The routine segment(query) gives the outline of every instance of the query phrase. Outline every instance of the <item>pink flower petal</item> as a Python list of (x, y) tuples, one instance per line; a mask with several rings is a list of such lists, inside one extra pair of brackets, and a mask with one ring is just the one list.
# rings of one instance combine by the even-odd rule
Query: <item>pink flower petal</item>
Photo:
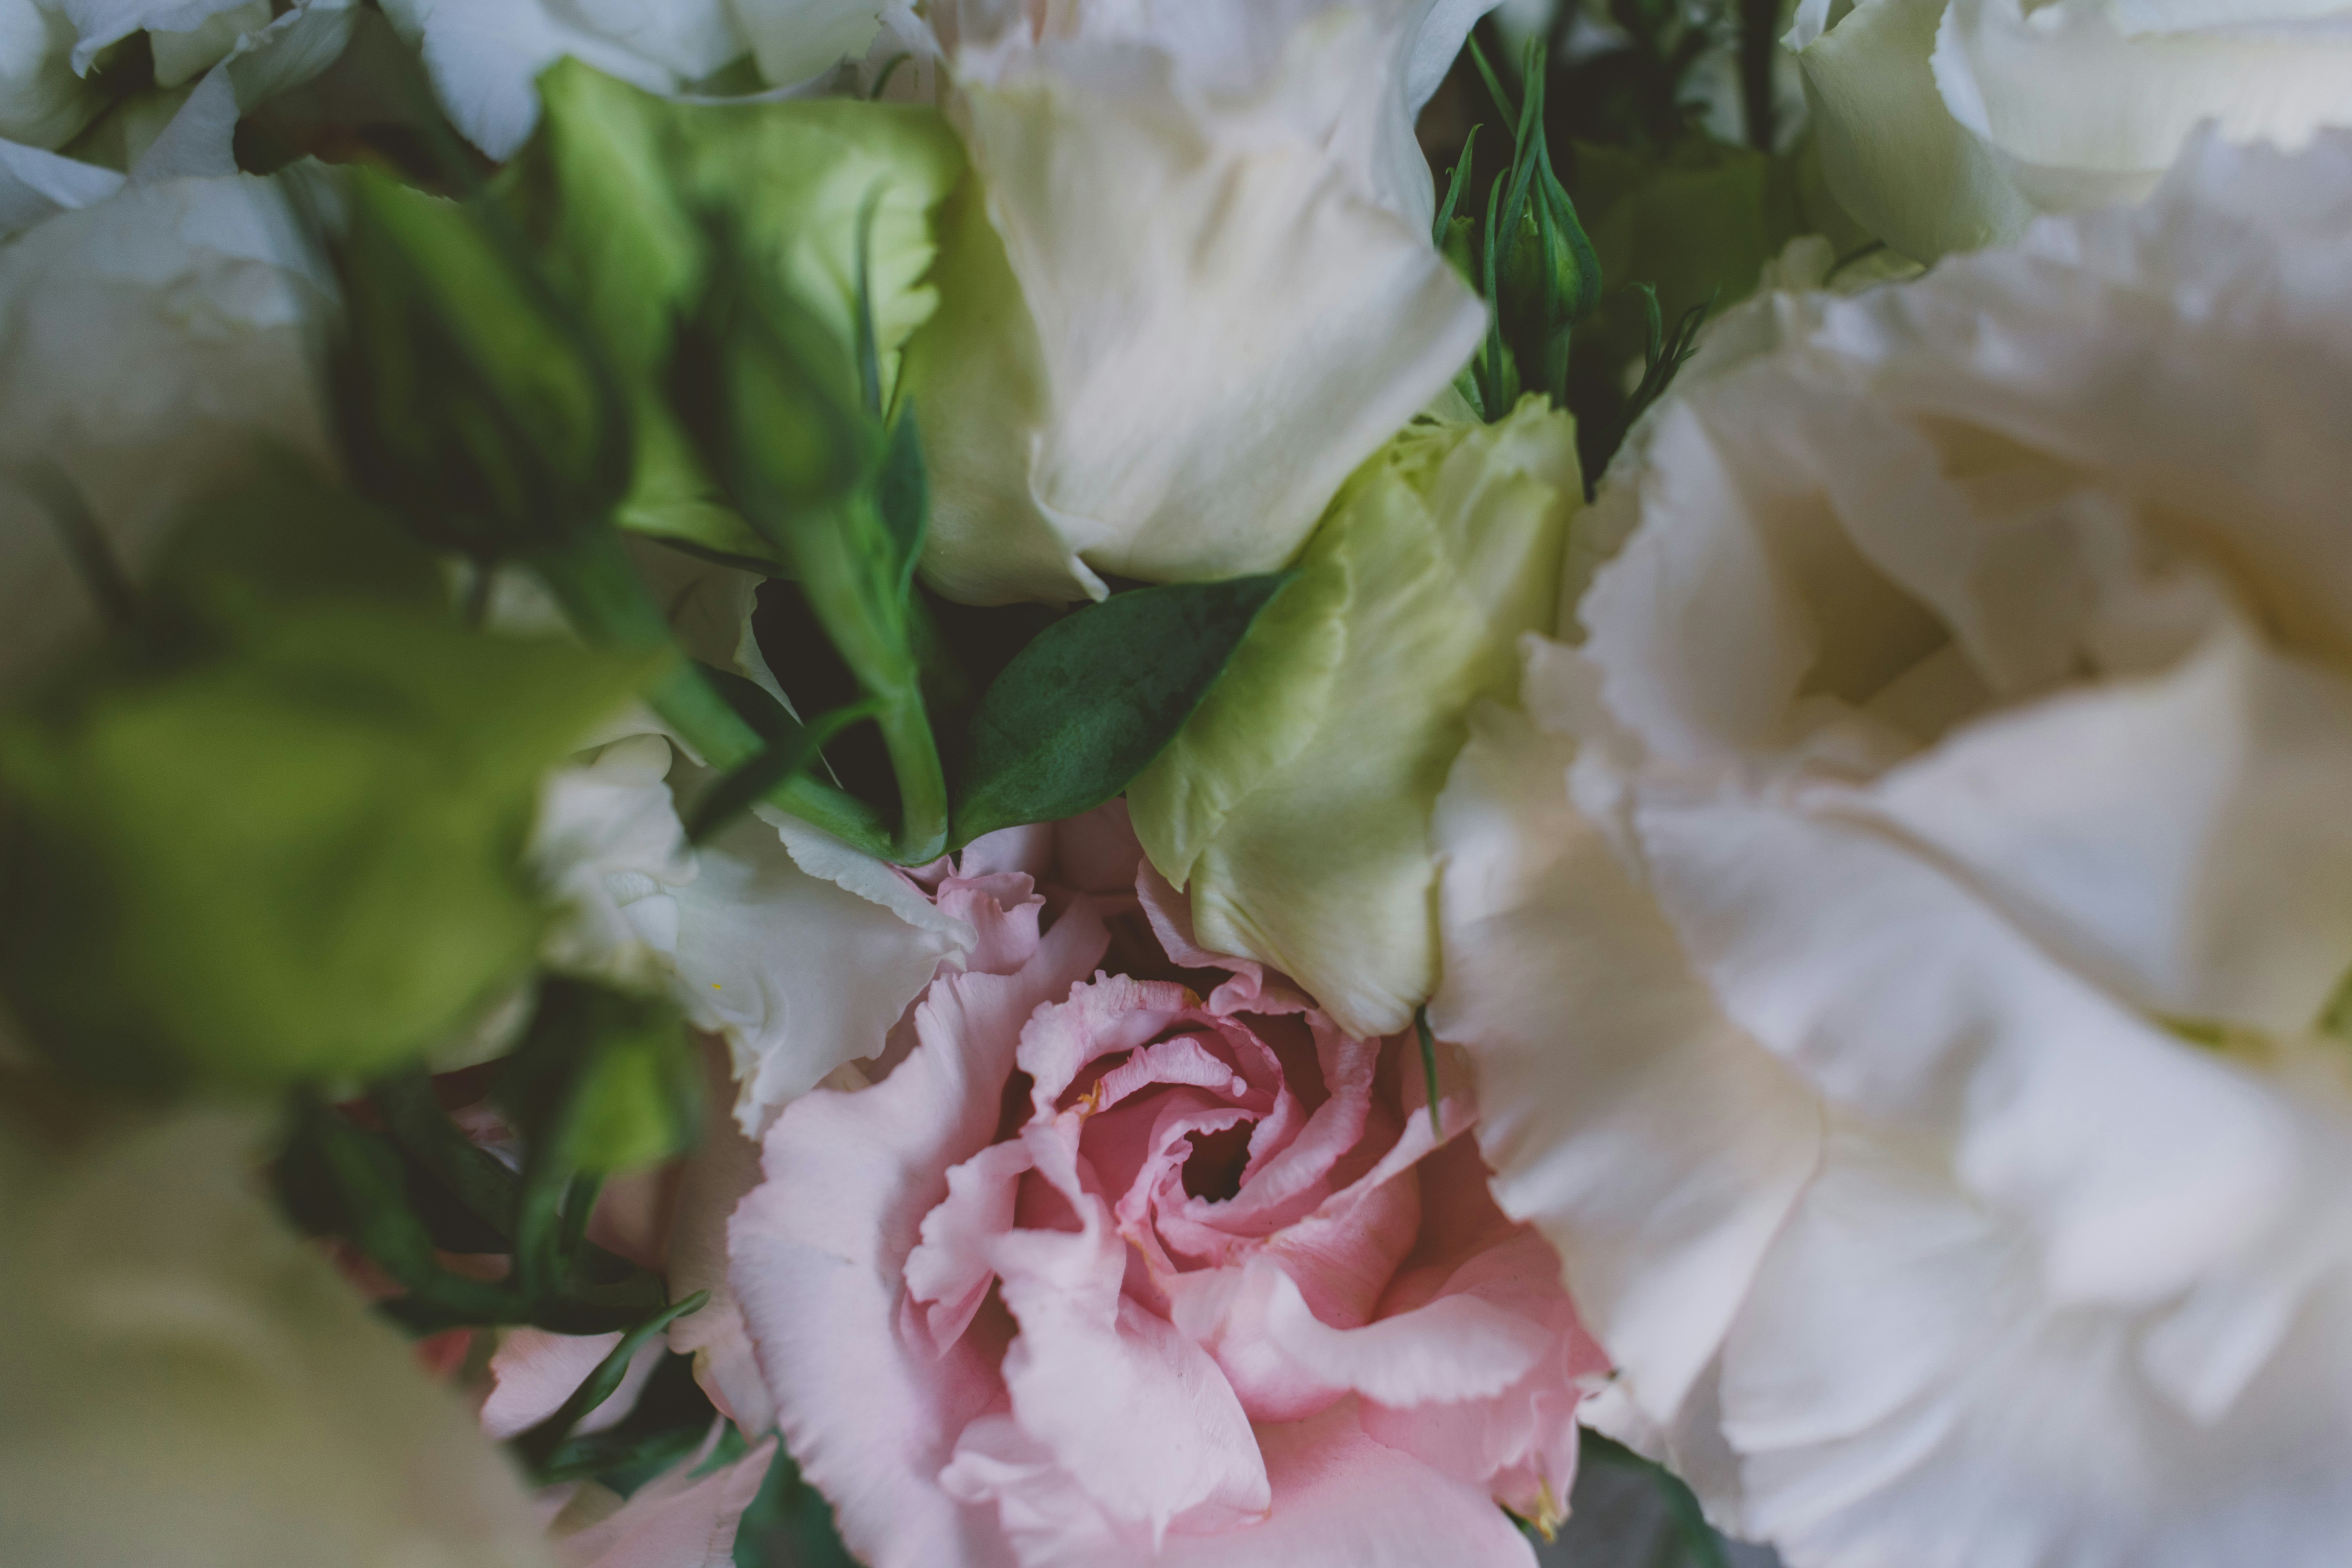
[(1269, 1515), (1255, 1524), (1211, 1536), (1171, 1534), (1158, 1568), (1527, 1568), (1535, 1565), (1533, 1549), (1481, 1488), (1461, 1484), (1404, 1454), (1375, 1442), (1362, 1431), (1353, 1402), (1345, 1400), (1311, 1421), (1263, 1426), (1257, 1430), (1274, 1495)]
[(990, 1244), (1013, 1227), (1020, 1177), (1033, 1168), (1033, 1159), (1025, 1143), (1012, 1142), (992, 1145), (947, 1172), (948, 1196), (922, 1218), (921, 1242), (908, 1258), (904, 1275), (909, 1297), (926, 1307), (925, 1321), (935, 1343), (942, 1348), (952, 1345), (969, 1326), (996, 1276), (990, 1261)]
[[(504, 1330), (488, 1368), (494, 1384), (480, 1413), (481, 1426), (488, 1436), (501, 1441), (523, 1432), (555, 1413), (623, 1340), (619, 1331), (592, 1336), (566, 1336), (526, 1326)], [(591, 1433), (607, 1428), (627, 1416), (666, 1346), (657, 1339), (637, 1352), (616, 1391), (578, 1424), (577, 1431)]]
[(615, 1513), (559, 1542), (563, 1559), (578, 1568), (732, 1568), (734, 1545), (742, 1514), (756, 1497), (776, 1453), (776, 1441), (772, 1436), (734, 1462), (696, 1479), (690, 1474), (704, 1456), (699, 1453), (637, 1489)]
[(1068, 1118), (1062, 1126), (1032, 1126), (1023, 1134), (1041, 1174), (1061, 1191), (1083, 1221), (1080, 1232), (1024, 1231), (1003, 1237), (992, 1247), (1004, 1300), (1021, 1329), (1003, 1360), (1003, 1375), (1018, 1422), (1114, 1521), (1145, 1527), (1155, 1539), (1179, 1519), (1211, 1528), (1263, 1512), (1267, 1501), (1265, 1473), (1248, 1421), (1232, 1390), (1201, 1346), (1122, 1292), (1126, 1250), (1101, 1197), (1088, 1192)]
[(854, 1094), (822, 1089), (784, 1108), (764, 1145), (765, 1184), (743, 1201), (729, 1228), (732, 1276), (785, 1436), (804, 1474), (833, 1501), (845, 1542), (876, 1568), (928, 1568), (1007, 1561), (994, 1521), (941, 1493), (936, 1482), (962, 1428), (1003, 1392), (977, 1333), (967, 1333), (944, 1355), (903, 1335), (904, 1269), (925, 1215), (948, 1194), (947, 1170), (992, 1142), (1022, 1026), (1040, 1005), (1064, 997), (1097, 963), (1108, 942), (1097, 910), (1082, 900), (1067, 909), (1013, 974), (951, 974), (939, 978), (915, 1013), (919, 1046), (880, 1083)]

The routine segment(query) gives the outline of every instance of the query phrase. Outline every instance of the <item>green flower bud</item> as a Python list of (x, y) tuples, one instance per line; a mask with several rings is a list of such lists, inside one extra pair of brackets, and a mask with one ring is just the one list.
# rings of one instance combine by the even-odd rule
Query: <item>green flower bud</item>
[(161, 645), (110, 647), (0, 720), (0, 993), (32, 1042), (79, 1076), (147, 1094), (203, 1083), (252, 1089), (383, 1070), (430, 1047), (515, 984), (532, 963), (544, 916), (523, 852), (543, 773), (644, 681), (648, 661), (591, 655), (565, 643), (506, 640), (458, 629), (437, 608), (337, 583), (329, 566), (240, 580), (234, 563), (253, 543), (208, 529), (162, 574), (156, 624), (180, 629)]
[(1190, 894), (1197, 934), (1205, 947), (1265, 961), (1297, 979), (1344, 1027), (1367, 1037), (1402, 1030), (1437, 977), (1429, 819), (1475, 701), (1515, 698), (1519, 634), (1554, 627), (1569, 521), (1582, 498), (1571, 419), (1531, 396), (1496, 426), (1414, 424), (1360, 469), (1335, 500), (1297, 564), (1299, 577), (1268, 606), (1184, 730), (1128, 791), (1131, 820), (1155, 867)]
[(346, 310), (344, 334), (333, 360), (333, 390), (347, 462), (362, 489), (393, 501), (419, 537), (484, 557), (562, 548), (604, 522), (630, 486), (634, 444), (621, 386), (582, 318), (537, 273), (496, 217), (401, 185), (363, 167), (352, 172), (350, 226), (338, 252)]
[(610, 352), (632, 399), (638, 440), (635, 479), (617, 518), (625, 528), (687, 540), (706, 550), (780, 564), (778, 551), (726, 506), (661, 396), (675, 321), (692, 313), (709, 283), (715, 258), (707, 215), (724, 213), (728, 247), (754, 263), (762, 284), (790, 300), (831, 343), (843, 401), (894, 406), (902, 342), (937, 310), (938, 293), (929, 279), (938, 247), (935, 211), (964, 174), (957, 137), (934, 110), (841, 99), (714, 104), (669, 101), (567, 59), (541, 77), (545, 127), (521, 163), (520, 205), (550, 278), (583, 310)]

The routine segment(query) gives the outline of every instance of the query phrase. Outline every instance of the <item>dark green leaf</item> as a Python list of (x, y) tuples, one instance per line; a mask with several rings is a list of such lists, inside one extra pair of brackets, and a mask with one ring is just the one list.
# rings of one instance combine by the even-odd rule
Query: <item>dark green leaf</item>
[(1047, 628), (1016, 656), (983, 695), (971, 723), (954, 818), (957, 845), (1007, 826), (1057, 820), (1088, 809), (1113, 796), (1164, 748), (1209, 689), (1260, 612), (1294, 574), (1285, 573), (1134, 590), (1079, 610)]
[(628, 1330), (613, 1351), (552, 1415), (513, 1439), (514, 1447), (528, 1466), (537, 1467), (551, 1457), (575, 1426), (616, 1392), (634, 1357), (654, 1335), (666, 1330), (673, 1321), (699, 1310), (709, 1299), (709, 1290), (700, 1290), (657, 1311)]

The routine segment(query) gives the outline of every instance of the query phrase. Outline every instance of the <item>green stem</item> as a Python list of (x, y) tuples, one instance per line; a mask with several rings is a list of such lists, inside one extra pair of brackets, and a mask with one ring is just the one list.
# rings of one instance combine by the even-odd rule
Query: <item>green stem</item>
[[(602, 646), (631, 649), (671, 647), (670, 629), (612, 529), (592, 530), (566, 549), (540, 555), (530, 562), (589, 640)], [(724, 773), (740, 766), (766, 750), (766, 742), (699, 673), (692, 663), (680, 658), (646, 694), (651, 707), (709, 766)], [(894, 846), (881, 814), (848, 795), (803, 773), (784, 781), (765, 793), (764, 800), (868, 854), (888, 857)]]

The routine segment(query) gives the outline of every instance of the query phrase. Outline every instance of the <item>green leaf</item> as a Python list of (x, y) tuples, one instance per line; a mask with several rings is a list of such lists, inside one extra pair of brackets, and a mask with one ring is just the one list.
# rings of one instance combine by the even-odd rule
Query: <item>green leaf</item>
[(619, 1343), (553, 1414), (513, 1439), (513, 1446), (527, 1465), (537, 1467), (553, 1455), (577, 1424), (601, 1405), (618, 1389), (635, 1355), (656, 1334), (664, 1331), (675, 1321), (699, 1310), (709, 1300), (709, 1290), (699, 1290), (659, 1310), (627, 1331)]
[(712, 294), (697, 318), (682, 327), (672, 376), (673, 402), (732, 502), (787, 558), (810, 608), (869, 701), (888, 755), (901, 813), (893, 854), (905, 864), (927, 862), (944, 848), (948, 826), (946, 784), (924, 700), (908, 548), (920, 541), (922, 491), (902, 470), (919, 458), (909, 419), (894, 434), (846, 399), (837, 362), (842, 351), (789, 296), (766, 283), (746, 259), (729, 251)]
[(512, 1293), (503, 1285), (449, 1274), (437, 1262), (435, 1237), (408, 1202), (399, 1154), (384, 1138), (359, 1128), (330, 1108), (306, 1097), (297, 1102), (290, 1137), (278, 1166), (278, 1187), (293, 1217), (311, 1229), (340, 1233), (410, 1291), (419, 1305), (459, 1321), (497, 1322), (511, 1317)]
[(608, 1174), (654, 1163), (691, 1145), (699, 1128), (700, 1082), (678, 1012), (664, 1000), (635, 996), (571, 977), (551, 976), (542, 980), (533, 1020), (518, 1047), (507, 1059), (493, 1091), (524, 1136), (526, 1204), (535, 1171), (551, 1172), (561, 1184), (580, 1169)]
[(953, 842), (959, 846), (998, 828), (1070, 816), (1110, 799), (1161, 752), (1210, 689), (1258, 616), (1294, 574), (1280, 573), (1214, 582), (1136, 589), (1079, 610), (1048, 627), (1016, 656), (984, 694), (971, 720), (954, 815)]
[(1426, 1004), (1415, 1009), (1414, 1024), (1423, 1072), (1428, 1112), (1433, 1134), (1442, 1142), (1444, 1136), (1440, 1110), (1441, 1091), (1438, 1072), (1435, 1038), (1428, 1020)]
[(937, 292), (926, 280), (936, 248), (933, 211), (964, 174), (960, 142), (934, 110), (828, 99), (727, 104), (670, 102), (567, 59), (542, 75), (543, 128), (518, 162), (517, 200), (552, 278), (584, 308), (610, 344), (638, 413), (637, 482), (617, 516), (623, 525), (779, 567), (783, 558), (756, 537), (727, 501), (661, 394), (674, 320), (693, 314), (709, 267), (709, 237), (698, 214), (726, 211), (766, 282), (794, 298), (845, 350), (843, 391), (855, 405), (867, 384), (881, 408), (894, 406), (900, 344), (936, 309)]

